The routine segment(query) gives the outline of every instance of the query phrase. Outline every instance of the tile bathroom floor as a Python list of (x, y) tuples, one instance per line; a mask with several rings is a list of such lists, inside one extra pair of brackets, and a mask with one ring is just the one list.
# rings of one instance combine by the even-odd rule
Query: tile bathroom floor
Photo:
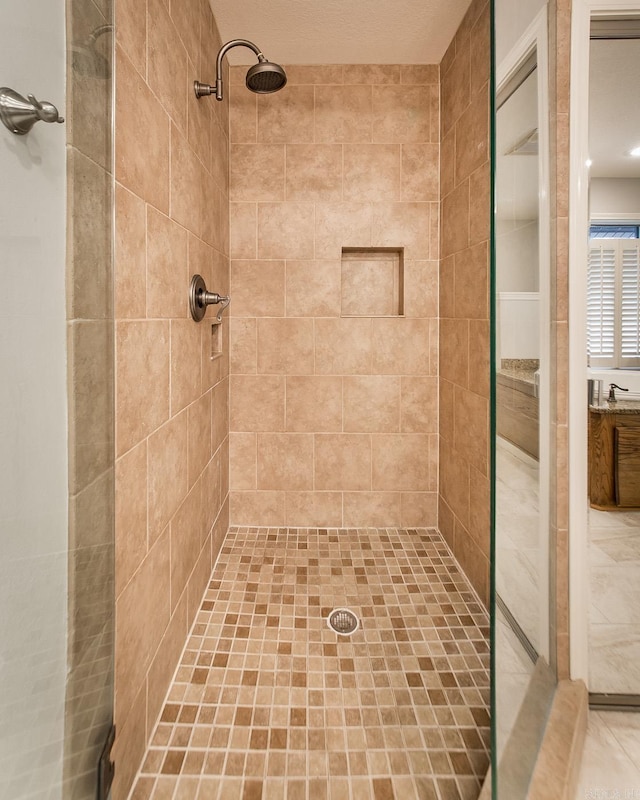
[(589, 687), (592, 692), (634, 694), (640, 693), (640, 570), (640, 512), (607, 512), (590, 509), (589, 520), (590, 611), (589, 616)]
[(575, 795), (575, 800), (640, 800), (640, 713), (630, 712), (590, 711), (586, 739), (584, 747), (578, 788)]
[[(489, 763), (489, 667), (488, 618), (440, 535), (434, 530), (230, 528), (131, 795), (133, 799), (296, 798), (312, 800), (414, 798), (433, 800), (476, 799)], [(325, 619), (332, 608), (353, 608), (362, 625), (352, 636), (342, 637), (330, 630)]]

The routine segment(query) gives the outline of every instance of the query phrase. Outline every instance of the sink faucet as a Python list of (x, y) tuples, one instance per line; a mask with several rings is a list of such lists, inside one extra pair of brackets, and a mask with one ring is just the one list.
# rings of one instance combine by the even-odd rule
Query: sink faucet
[(627, 392), (630, 389), (621, 387), (615, 383), (611, 383), (610, 386), (608, 398), (608, 402), (613, 403), (617, 402), (615, 395), (615, 389)]

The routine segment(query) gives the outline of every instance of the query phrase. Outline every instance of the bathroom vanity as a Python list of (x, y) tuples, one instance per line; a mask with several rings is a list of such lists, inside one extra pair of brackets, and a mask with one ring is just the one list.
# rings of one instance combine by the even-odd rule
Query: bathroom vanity
[(533, 359), (504, 359), (496, 375), (497, 405), (497, 434), (507, 440), (537, 460), (539, 456), (539, 405), (536, 378), (540, 363)]
[(606, 402), (599, 406), (589, 405), (589, 495), (591, 507), (602, 510), (635, 509), (640, 510), (640, 402), (619, 400), (615, 403)]

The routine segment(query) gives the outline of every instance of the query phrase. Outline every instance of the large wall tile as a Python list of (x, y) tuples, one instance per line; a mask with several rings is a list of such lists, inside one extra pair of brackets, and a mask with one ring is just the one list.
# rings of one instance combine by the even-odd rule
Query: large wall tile
[(291, 376), (286, 378), (286, 430), (294, 432), (313, 432), (334, 431), (342, 429), (342, 381), (341, 377)]
[(165, 528), (187, 492), (188, 480), (188, 457), (187, 414), (184, 412), (169, 421), (150, 436), (148, 442), (148, 476), (149, 542), (155, 541)]
[(230, 151), (230, 200), (235, 201), (281, 201), (285, 199), (285, 145), (254, 144), (232, 144)]
[(147, 30), (146, 5), (135, 0), (121, 0), (115, 5), (116, 15), (116, 35), (117, 41), (132, 63), (141, 75), (146, 75), (146, 34)]
[(341, 281), (341, 266), (338, 260), (311, 261), (287, 260), (286, 265), (285, 291), (286, 297), (286, 315), (293, 317), (328, 317), (340, 315), (340, 304), (339, 300)]
[(285, 419), (285, 380), (283, 376), (242, 376), (236, 375), (231, 377), (231, 388), (230, 421), (232, 431), (246, 432), (259, 431), (283, 431)]
[(258, 141), (266, 143), (288, 143), (292, 142), (301, 143), (313, 141), (314, 118), (314, 91), (313, 86), (296, 86), (288, 85), (276, 94), (258, 96)]
[(338, 492), (287, 492), (285, 498), (285, 522), (286, 526), (303, 527), (313, 526), (318, 527), (342, 527), (342, 494)]
[[(115, 157), (116, 179), (134, 193), (165, 213), (169, 211), (169, 184), (170, 120), (165, 110), (120, 48), (116, 50), (116, 67), (119, 77), (116, 84), (116, 118)], [(145, 130), (144, 147), (140, 147), (139, 130)], [(148, 168), (153, 163), (153, 169)]]
[(322, 259), (340, 259), (343, 247), (370, 247), (372, 243), (372, 209), (370, 204), (357, 202), (351, 203), (317, 204), (315, 208), (315, 257)]
[(199, 351), (201, 332), (192, 319), (171, 321), (171, 413), (175, 414), (197, 399), (201, 391), (201, 365), (199, 361), (194, 363), (193, 354)]
[(188, 286), (187, 273), (187, 232), (168, 217), (155, 210), (151, 206), (147, 206), (147, 230), (146, 243), (147, 259), (146, 298), (147, 304), (146, 317), (151, 318), (185, 318), (187, 314), (187, 294), (184, 286)]
[(189, 487), (192, 487), (207, 465), (212, 453), (211, 424), (211, 393), (207, 392), (187, 408), (188, 424), (188, 463)]
[[(405, 318), (382, 318), (372, 320), (372, 364), (374, 373), (393, 375), (429, 375), (431, 371), (430, 364), (430, 331), (429, 320)], [(406, 346), (409, 341), (411, 346)]]
[(250, 260), (252, 261), (233, 261), (231, 273), (231, 292), (234, 317), (283, 317), (285, 312), (285, 261)]
[(372, 207), (372, 237), (371, 246), (376, 247), (403, 247), (407, 259), (421, 259), (430, 257), (431, 203), (375, 203)]
[(348, 491), (369, 490), (371, 486), (371, 436), (354, 434), (317, 434), (315, 438), (315, 489), (322, 491)]
[(434, 377), (401, 377), (401, 432), (406, 433), (438, 433), (438, 380)]
[(429, 201), (439, 202), (439, 144), (435, 143), (427, 144), (403, 144), (401, 160), (401, 200), (422, 202)]
[(373, 140), (377, 142), (431, 142), (430, 105), (431, 92), (429, 88), (421, 86), (384, 86), (373, 93)]
[(315, 370), (317, 374), (369, 374), (372, 370), (372, 328), (371, 319), (341, 318), (339, 319), (319, 319), (315, 321)]
[(257, 489), (257, 433), (231, 433), (229, 438), (230, 454), (230, 483), (231, 491), (249, 491)]
[(269, 491), (253, 492), (245, 492), (233, 491), (230, 495), (230, 517), (234, 525), (267, 526), (283, 526), (285, 522), (285, 493)]
[(147, 445), (145, 440), (116, 461), (115, 478), (115, 522), (117, 529), (127, 533), (117, 539), (115, 551), (116, 567), (115, 571), (116, 585), (115, 591), (117, 597), (138, 568), (147, 552)]
[(429, 438), (422, 435), (402, 435), (384, 434), (372, 438), (372, 485), (374, 490), (387, 491), (419, 491), (429, 486)]
[[(116, 329), (116, 370), (117, 374), (116, 411), (116, 432), (117, 452), (121, 454), (146, 437), (169, 417), (169, 388), (170, 368), (169, 349), (170, 341), (168, 321), (124, 321), (118, 323)], [(149, 392), (150, 385), (154, 391)]]
[[(162, 638), (170, 617), (170, 603), (169, 592), (158, 592), (158, 586), (169, 586), (170, 564), (168, 531), (154, 543), (138, 570), (116, 601), (115, 671), (117, 676), (128, 676), (116, 682), (115, 719), (119, 731), (131, 713), (131, 707), (140, 687), (144, 684), (146, 674), (152, 658)], [(139, 624), (140, 619), (144, 620), (144, 625)]]
[(229, 325), (230, 369), (233, 374), (255, 374), (257, 370), (257, 322), (255, 318), (234, 318), (230, 318)]
[(314, 257), (314, 208), (311, 203), (258, 203), (258, 259), (302, 259)]
[(146, 314), (146, 212), (144, 201), (121, 186), (116, 185), (115, 208), (115, 248), (114, 259), (116, 267), (115, 272), (115, 315), (117, 319), (130, 318), (143, 318)]
[(401, 519), (401, 494), (396, 492), (381, 492), (345, 492), (343, 498), (343, 526), (348, 527), (384, 527), (397, 525), (396, 520)]
[(400, 201), (401, 147), (396, 144), (350, 144), (344, 146), (344, 200), (352, 202), (367, 202)]
[(371, 86), (317, 86), (315, 90), (315, 142), (343, 142), (366, 143), (371, 141), (372, 131), (372, 100), (373, 94)]
[(338, 201), (342, 199), (343, 180), (342, 169), (343, 154), (341, 145), (328, 145), (286, 144), (286, 199), (290, 201), (317, 202)]
[(239, 203), (231, 202), (230, 207), (230, 258), (235, 259), (255, 259), (257, 255), (257, 203)]
[(260, 433), (257, 438), (257, 484), (259, 490), (281, 491), (286, 489), (297, 490), (308, 490), (313, 488), (313, 436), (306, 434), (280, 433)]
[(258, 350), (257, 368), (259, 373), (268, 374), (312, 374), (314, 370), (314, 342), (313, 321), (308, 319), (288, 318), (260, 318), (258, 322), (257, 332)]
[(350, 376), (344, 378), (344, 431), (364, 433), (398, 432), (400, 427), (400, 379), (379, 375), (370, 376)]
[(187, 81), (187, 53), (182, 43), (177, 40), (177, 32), (163, 0), (147, 0), (147, 32), (148, 80), (150, 88), (158, 97), (174, 121), (182, 130), (186, 130), (187, 118), (186, 119), (187, 97), (184, 88)]

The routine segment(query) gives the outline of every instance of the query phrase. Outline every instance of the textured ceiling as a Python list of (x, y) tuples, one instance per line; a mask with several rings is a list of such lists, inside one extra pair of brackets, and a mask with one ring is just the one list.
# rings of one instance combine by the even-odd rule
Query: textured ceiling
[[(260, 3), (253, 0), (209, 0), (215, 16), (223, 42), (236, 38), (248, 39), (261, 48), (269, 59), (281, 64), (355, 64), (359, 63), (404, 64), (439, 63), (470, 4), (470, 0), (270, 0)], [(231, 64), (253, 63), (253, 56), (249, 50), (239, 47), (230, 51), (228, 57)]]

